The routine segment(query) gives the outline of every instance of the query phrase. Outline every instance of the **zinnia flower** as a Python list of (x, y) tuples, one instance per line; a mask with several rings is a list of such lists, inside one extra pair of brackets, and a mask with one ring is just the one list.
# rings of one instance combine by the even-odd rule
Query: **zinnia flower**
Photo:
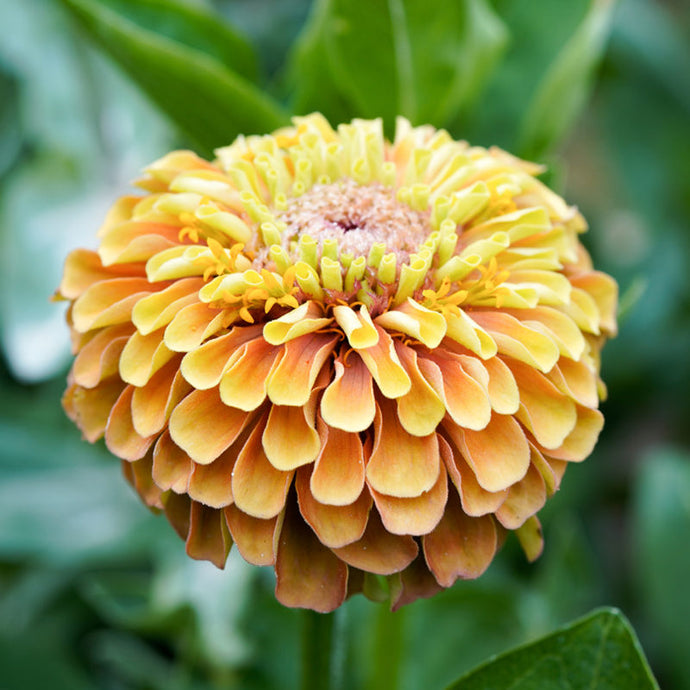
[(223, 566), (233, 541), (246, 561), (276, 568), (276, 597), (284, 604), (329, 612), (356, 591), (375, 592), (378, 576), (388, 576), (389, 595), (395, 607), (450, 586), (458, 578), (476, 578), (488, 567), (507, 532), (514, 530), (529, 560), (538, 557), (543, 543), (537, 513), (557, 488), (568, 463), (582, 461), (591, 451), (601, 430), (599, 356), (604, 340), (615, 332), (616, 285), (610, 277), (595, 270), (577, 236), (587, 227), (581, 215), (534, 177), (543, 169), (500, 150), (473, 147), (429, 126), (414, 127), (400, 118), (392, 144), (384, 139), (381, 121), (355, 120), (334, 130), (321, 115), (294, 118), (294, 125), (268, 136), (239, 137), (210, 163), (185, 150), (171, 153), (149, 167), (139, 184), (146, 194), (121, 198), (106, 217), (97, 251), (78, 249), (69, 256), (58, 295), (70, 301), (68, 316), (76, 355), (63, 405), (90, 442), (102, 437), (146, 505), (163, 511), (185, 542), (188, 555)]

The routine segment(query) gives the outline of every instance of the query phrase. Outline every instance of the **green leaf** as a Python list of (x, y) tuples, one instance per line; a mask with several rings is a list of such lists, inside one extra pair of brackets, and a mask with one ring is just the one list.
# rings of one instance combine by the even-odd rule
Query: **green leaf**
[(611, 608), (596, 611), (539, 640), (496, 657), (471, 672), (450, 686), (449, 690), (485, 690), (489, 688), (503, 688), (513, 690), (620, 690), (623, 686), (627, 690), (646, 690), (658, 688), (640, 646), (630, 625), (618, 610)]
[(686, 661), (690, 656), (690, 639), (687, 633), (687, 626), (690, 619), (690, 598), (683, 596), (690, 578), (690, 552), (687, 547), (690, 542), (690, 455), (668, 450), (654, 452), (648, 456), (637, 478), (634, 505), (635, 522), (632, 532), (636, 537), (634, 566), (642, 601), (658, 641), (663, 640), (656, 651), (676, 674), (675, 687), (690, 687), (690, 669)]
[(398, 113), (417, 123), (445, 124), (476, 96), (503, 49), (506, 37), (506, 29), (485, 0), (444, 1), (431, 6), (422, 0), (316, 0), (312, 17), (292, 59), (300, 67), (309, 83), (299, 88), (297, 102), (303, 109), (318, 108), (320, 87), (331, 96), (336, 91), (355, 115), (366, 117), (383, 117), (389, 129)]
[(594, 73), (602, 57), (610, 30), (612, 14), (615, 0), (593, 0), (584, 19), (543, 77), (526, 112), (522, 123), (519, 148), (522, 156), (529, 158), (539, 158), (554, 148), (564, 138), (586, 104), (592, 85)]
[[(237, 134), (266, 132), (285, 124), (286, 118), (277, 103), (236, 72), (229, 69), (213, 55), (141, 26), (97, 0), (62, 0), (92, 39), (114, 59), (120, 66), (175, 123), (204, 149), (203, 153), (209, 154), (215, 147), (229, 143)], [(171, 5), (169, 11), (173, 14), (175, 6)]]

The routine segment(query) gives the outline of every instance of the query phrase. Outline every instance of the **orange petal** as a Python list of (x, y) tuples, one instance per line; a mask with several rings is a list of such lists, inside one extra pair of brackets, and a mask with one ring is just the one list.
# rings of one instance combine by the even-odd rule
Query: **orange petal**
[(189, 456), (173, 442), (167, 430), (159, 438), (155, 445), (153, 453), (152, 478), (163, 491), (171, 490), (178, 494), (186, 493), (190, 475), (193, 468), (193, 463)]
[(181, 309), (189, 304), (198, 303), (197, 292), (204, 284), (201, 278), (186, 278), (174, 282), (166, 288), (139, 300), (132, 311), (132, 321), (142, 335), (146, 335), (168, 324)]
[(451, 497), (448, 502), (444, 516), (434, 531), (423, 537), (423, 548), (427, 564), (441, 586), (450, 587), (457, 578), (472, 579), (479, 577), (488, 567), (494, 556), (497, 546), (496, 528), (492, 516), (470, 517), (461, 510), (459, 498)]
[(158, 509), (162, 509), (163, 505), (161, 501), (162, 495), (162, 490), (153, 482), (152, 475), (152, 460), (151, 453), (147, 453), (142, 459), (133, 462), (127, 461), (122, 461), (121, 466), (125, 477), (129, 482), (133, 486), (144, 503), (150, 507)]
[(377, 512), (372, 510), (364, 535), (359, 541), (334, 550), (335, 554), (349, 565), (367, 572), (383, 575), (389, 575), (402, 570), (408, 566), (418, 554), (417, 542), (410, 536), (393, 535), (386, 531)]
[(544, 479), (535, 465), (531, 463), (530, 468), (524, 478), (509, 489), (507, 498), (496, 512), (496, 517), (501, 524), (508, 529), (514, 530), (521, 526), (527, 519), (538, 512), (544, 505), (546, 501), (546, 488)]
[(493, 414), (490, 422), (485, 429), (478, 431), (464, 430), (449, 424), (444, 427), (473, 471), (480, 486), (490, 492), (500, 492), (525, 477), (530, 461), (530, 452), (528, 442), (519, 424), (510, 416)]
[(168, 348), (163, 341), (163, 330), (161, 329), (143, 337), (137, 331), (130, 337), (122, 352), (119, 362), (119, 369), (121, 378), (128, 383), (140, 387), (145, 385), (153, 375), (157, 371), (173, 357), (175, 353)]
[(187, 353), (182, 360), (181, 370), (183, 375), (192, 386), (201, 390), (212, 388), (218, 385), (233, 356), (246, 342), (258, 337), (260, 339), (261, 325), (242, 327), (234, 327), (229, 333), (213, 338), (197, 348)]
[(313, 495), (320, 503), (335, 505), (351, 505), (361, 493), (364, 485), (365, 475), (363, 448), (359, 434), (346, 432), (329, 426), (319, 418), (317, 425), (321, 441), (321, 448), (311, 475), (310, 488)]
[(116, 326), (107, 327), (101, 330), (82, 347), (74, 362), (73, 371), (74, 380), (78, 385), (88, 388), (93, 388), (102, 380), (108, 378), (117, 372), (121, 353), (129, 337), (133, 332), (132, 324), (121, 324)]
[(190, 515), (190, 526), (186, 544), (186, 551), (189, 556), (198, 560), (206, 560), (210, 561), (219, 568), (224, 568), (230, 548), (232, 544), (222, 511), (213, 509), (192, 501)]
[(220, 399), (217, 388), (206, 391), (193, 391), (177, 405), (170, 416), (169, 425), (171, 437), (178, 446), (187, 452), (194, 461), (200, 464), (208, 464), (214, 460), (235, 441), (246, 424), (249, 420), (247, 413), (224, 405)]
[(319, 453), (321, 445), (319, 436), (314, 427), (314, 416), (310, 406), (299, 407), (272, 405), (262, 439), (263, 447), (267, 458), (276, 469), (284, 471), (293, 470), (300, 466), (314, 461)]
[(227, 524), (235, 544), (243, 558), (253, 565), (262, 566), (275, 565), (278, 539), (282, 525), (283, 514), (266, 520), (253, 517), (243, 512), (234, 504), (225, 507), (224, 511)]
[(425, 436), (435, 431), (437, 426), (445, 415), (446, 409), (443, 401), (424, 377), (418, 365), (417, 354), (415, 350), (396, 341), (396, 352), (411, 381), (411, 388), (409, 392), (397, 399), (397, 413), (401, 424), (408, 433), (417, 436)]
[(472, 315), (473, 319), (488, 331), (497, 343), (499, 353), (504, 354), (519, 360), (544, 372), (548, 372), (558, 360), (560, 353), (557, 345), (552, 338), (539, 331), (525, 325), (513, 316), (503, 312), (475, 311)]
[(511, 371), (500, 357), (494, 357), (483, 362), (485, 368), (489, 375), (489, 381), (487, 389), (491, 406), (494, 411), (500, 414), (514, 414), (519, 408), (519, 390)]
[(347, 591), (348, 568), (331, 550), (321, 544), (299, 515), (296, 506), (290, 506), (286, 514), (279, 539), (275, 570), (277, 578), (275, 596), (284, 606), (307, 608), (324, 613), (334, 610), (344, 601)]
[(531, 458), (532, 466), (536, 468), (543, 479), (547, 496), (552, 496), (559, 487), (562, 473), (554, 470), (551, 463), (561, 463), (564, 467), (568, 464), (564, 461), (550, 459), (549, 463), (542, 454), (532, 442), (530, 442)]
[(442, 517), (448, 496), (448, 483), (446, 470), (442, 465), (438, 479), (432, 488), (419, 496), (411, 498), (400, 498), (389, 496), (372, 491), (374, 500), (384, 526), (388, 532), (395, 534), (406, 534), (415, 536), (429, 533), (434, 529)]
[(599, 311), (601, 328), (609, 335), (615, 335), (617, 331), (616, 312), (618, 301), (618, 287), (616, 282), (608, 275), (597, 271), (593, 271), (582, 275), (572, 277), (571, 282), (574, 286), (585, 291), (594, 299)]
[(597, 410), (592, 410), (588, 408), (577, 406), (577, 422), (574, 428), (559, 448), (544, 450), (545, 454), (554, 458), (574, 462), (580, 462), (590, 455), (596, 443), (603, 426), (604, 420), (603, 415)]
[(492, 493), (487, 491), (480, 486), (473, 471), (469, 467), (458, 449), (453, 447), (443, 438), (439, 437), (441, 456), (460, 497), (463, 511), (468, 515), (477, 517), (495, 512), (500, 506), (508, 495), (507, 490)]
[(308, 334), (291, 340), (283, 346), (284, 352), (283, 356), (272, 372), (267, 384), (267, 394), (271, 401), (277, 405), (300, 406), (306, 404), (310, 397), (315, 380), (326, 360), (331, 353), (338, 339), (336, 335)]
[(422, 555), (419, 555), (409, 566), (395, 576), (399, 579), (399, 585), (391, 588), (391, 607), (394, 612), (404, 605), (411, 603), (420, 598), (429, 598), (440, 592), (441, 588), (429, 570)]
[(236, 461), (238, 448), (236, 443), (228, 449), (209, 465), (194, 464), (192, 473), (189, 480), (188, 493), (193, 500), (214, 508), (223, 508), (233, 502), (232, 483), (232, 473)]
[(381, 393), (388, 398), (398, 398), (410, 391), (411, 382), (400, 362), (396, 353), (393, 340), (390, 336), (382, 327), (374, 325), (379, 334), (379, 340), (375, 346), (356, 350), (376, 382)]
[(144, 262), (157, 253), (178, 245), (179, 227), (148, 222), (129, 221), (118, 224), (103, 236), (98, 252), (105, 266), (115, 263), (132, 262)]
[(553, 384), (543, 375), (531, 367), (516, 361), (508, 362), (520, 390), (520, 408), (515, 417), (535, 436), (539, 444), (546, 448), (559, 448), (564, 440), (573, 429), (577, 419), (576, 407), (572, 400), (561, 394)]
[(323, 545), (333, 548), (347, 545), (361, 538), (365, 530), (372, 502), (371, 496), (367, 490), (363, 490), (359, 497), (352, 504), (341, 506), (329, 505), (318, 502), (314, 497), (309, 487), (310, 473), (309, 468), (300, 468), (297, 473), (295, 482), (301, 515), (312, 528)]
[(515, 531), (521, 546), (528, 560), (532, 562), (538, 558), (541, 554), (543, 549), (543, 536), (540, 522), (536, 516), (532, 516), (520, 527)]
[(152, 285), (144, 278), (127, 278), (114, 278), (96, 283), (87, 288), (76, 300), (72, 312), (72, 318), (74, 327), (77, 331), (84, 332), (90, 329), (123, 323), (131, 320), (131, 311), (138, 300), (150, 294), (153, 290)]
[(597, 389), (597, 376), (594, 370), (582, 362), (578, 362), (561, 357), (558, 364), (548, 373), (549, 380), (561, 391), (585, 407), (596, 408), (599, 401)]
[(432, 488), (438, 479), (440, 468), (438, 441), (435, 433), (422, 437), (412, 436), (404, 429), (398, 420), (394, 404), (383, 398), (378, 405), (374, 423), (375, 431), (374, 447), (366, 471), (367, 480), (372, 489), (390, 496), (405, 497), (418, 496)]
[(275, 347), (266, 342), (263, 338), (259, 337), (247, 343), (240, 348), (223, 374), (219, 387), (221, 398), (226, 405), (249, 411), (257, 409), (266, 398), (267, 384), (269, 378), (283, 352), (283, 348)]
[(162, 500), (166, 517), (177, 533), (185, 542), (189, 534), (190, 522), (191, 501), (186, 494), (181, 495), (173, 492), (169, 492), (162, 496)]
[(174, 317), (165, 330), (164, 339), (166, 346), (176, 352), (188, 352), (200, 346), (202, 342), (230, 324), (233, 319), (228, 319), (228, 312), (214, 308), (204, 303), (195, 303), (182, 308)]
[(321, 415), (328, 425), (350, 432), (357, 432), (364, 431), (373, 423), (375, 411), (372, 377), (365, 365), (356, 353), (351, 353), (346, 362), (340, 356), (334, 361), (335, 375), (333, 382), (327, 387), (322, 396), (320, 405)]
[(144, 456), (155, 440), (154, 436), (142, 437), (135, 431), (132, 421), (131, 406), (133, 387), (128, 385), (123, 391), (111, 411), (105, 431), (105, 441), (108, 448), (113, 454), (125, 460), (138, 460)]
[(173, 408), (191, 389), (179, 371), (179, 357), (178, 355), (154, 374), (145, 386), (139, 388), (135, 388), (132, 400), (132, 418), (134, 427), (138, 434), (145, 436), (157, 433), (163, 429)]
[(85, 439), (92, 443), (100, 438), (105, 430), (108, 418), (113, 407), (126, 385), (117, 376), (101, 382), (93, 389), (86, 389), (72, 384), (63, 395), (62, 404), (68, 416), (80, 429)]
[(486, 389), (472, 376), (464, 369), (459, 358), (441, 357), (430, 353), (425, 357), (420, 357), (418, 361), (420, 370), (442, 400), (449, 415), (459, 426), (476, 430), (483, 429), (488, 424), (491, 417), (491, 407)]
[(294, 473), (280, 471), (273, 466), (264, 453), (261, 441), (263, 421), (255, 426), (237, 458), (232, 475), (232, 492), (235, 504), (242, 511), (254, 517), (265, 519), (274, 517), (283, 510), (288, 492)]

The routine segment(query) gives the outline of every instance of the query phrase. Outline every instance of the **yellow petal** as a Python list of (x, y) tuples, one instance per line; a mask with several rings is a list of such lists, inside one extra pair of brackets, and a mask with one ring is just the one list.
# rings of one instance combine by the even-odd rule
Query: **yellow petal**
[(510, 369), (500, 357), (494, 357), (484, 362), (485, 368), (489, 375), (489, 381), (487, 389), (491, 405), (494, 411), (500, 414), (514, 414), (519, 408), (519, 389)]
[(497, 347), (496, 343), (489, 333), (488, 333), (466, 313), (461, 310), (458, 314), (448, 313), (445, 316), (447, 327), (447, 337), (457, 342), (478, 355), (483, 359), (487, 359), (493, 357), (497, 351)]
[(164, 336), (165, 343), (168, 348), (177, 352), (188, 352), (198, 347), (209, 337), (229, 325), (226, 311), (213, 308), (204, 303), (194, 303), (183, 308), (179, 311), (166, 328)]
[(597, 410), (593, 410), (577, 405), (577, 421), (574, 428), (559, 448), (544, 450), (545, 455), (572, 462), (580, 462), (590, 455), (595, 445), (604, 423), (603, 415)]
[(368, 348), (356, 350), (376, 382), (381, 393), (388, 398), (397, 398), (408, 393), (411, 387), (411, 381), (401, 364), (396, 353), (393, 340), (381, 326), (374, 325), (379, 334), (379, 340), (377, 344)]
[(178, 312), (185, 306), (198, 302), (197, 294), (199, 289), (203, 286), (203, 281), (198, 278), (189, 278), (176, 281), (165, 289), (150, 295), (139, 300), (132, 311), (132, 321), (142, 335), (146, 335), (169, 323)]
[(265, 325), (263, 331), (264, 340), (273, 345), (279, 345), (303, 335), (321, 330), (330, 324), (333, 319), (322, 317), (323, 313), (322, 307), (315, 302), (308, 301), (279, 318), (268, 321)]
[(441, 342), (446, 334), (446, 320), (442, 314), (424, 307), (409, 297), (405, 302), (394, 309), (385, 312), (376, 318), (376, 323), (390, 331), (404, 333), (432, 349), (437, 347)]
[(338, 324), (342, 329), (348, 339), (351, 346), (356, 349), (373, 347), (379, 342), (379, 334), (372, 321), (367, 308), (364, 304), (361, 306), (359, 312), (355, 312), (353, 309), (346, 305), (339, 305), (333, 308), (334, 316)]
[(375, 412), (375, 406), (372, 379), (371, 375), (362, 361), (356, 353), (352, 353), (346, 361), (340, 356), (334, 361), (335, 373), (333, 381), (325, 390), (321, 399), (320, 408), (321, 416), (328, 425), (349, 432), (357, 432), (364, 431), (373, 423)]
[(263, 448), (268, 459), (275, 468), (282, 471), (293, 470), (300, 466), (315, 461), (321, 447), (319, 436), (314, 427), (314, 419), (313, 412), (307, 407), (300, 407), (273, 405), (262, 438)]
[(153, 436), (142, 437), (137, 434), (132, 424), (131, 405), (133, 386), (127, 386), (122, 392), (110, 413), (105, 431), (105, 441), (108, 448), (113, 454), (125, 460), (137, 460), (143, 457), (148, 451), (155, 439)]
[(148, 335), (143, 336), (136, 332), (130, 337), (122, 352), (119, 362), (120, 375), (124, 381), (136, 386), (144, 386), (156, 372), (170, 360), (176, 354), (163, 343), (163, 330), (161, 329)]

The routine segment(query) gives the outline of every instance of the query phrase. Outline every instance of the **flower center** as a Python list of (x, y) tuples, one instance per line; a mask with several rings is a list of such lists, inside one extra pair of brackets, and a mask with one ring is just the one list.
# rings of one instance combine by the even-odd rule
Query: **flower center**
[(367, 256), (373, 245), (377, 243), (385, 243), (385, 252), (395, 252), (399, 266), (424, 242), (430, 232), (428, 211), (416, 211), (396, 199), (395, 191), (379, 183), (359, 185), (348, 178), (331, 184), (316, 184), (301, 196), (288, 200), (286, 209), (276, 219), (288, 225), (284, 235), (284, 249), (295, 256), (295, 247), (301, 236), (309, 235), (323, 251), (324, 241), (336, 241), (339, 253), (348, 253), (354, 256)]

